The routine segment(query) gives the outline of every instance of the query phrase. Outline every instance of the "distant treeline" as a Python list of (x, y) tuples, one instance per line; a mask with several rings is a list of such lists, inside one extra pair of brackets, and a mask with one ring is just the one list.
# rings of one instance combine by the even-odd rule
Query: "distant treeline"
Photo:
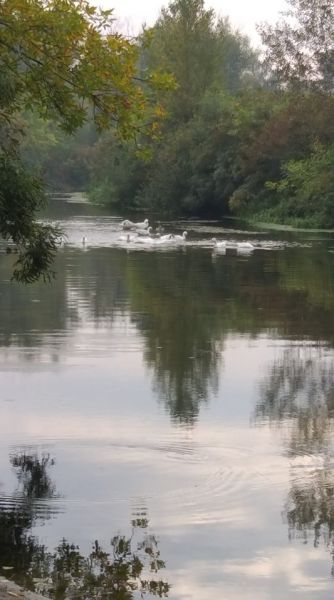
[(287, 223), (299, 226), (334, 227), (334, 0), (290, 0), (291, 13), (275, 26), (264, 25), (260, 29), (264, 52), (252, 49), (249, 39), (233, 29), (227, 19), (218, 19), (212, 10), (205, 10), (203, 0), (175, 0), (163, 9), (155, 25), (142, 31), (137, 42), (141, 49), (138, 73), (160, 72), (173, 75), (175, 83), (170, 90), (152, 92), (161, 120), (160, 128), (151, 128), (149, 120), (126, 142), (120, 143), (112, 130), (99, 136), (88, 122), (78, 135), (71, 140), (52, 123), (31, 115), (23, 117), (29, 124), (24, 151), (26, 160), (38, 167), (51, 186), (68, 190), (88, 189), (92, 200), (106, 203), (120, 211), (144, 210), (199, 217), (231, 214), (249, 219)]

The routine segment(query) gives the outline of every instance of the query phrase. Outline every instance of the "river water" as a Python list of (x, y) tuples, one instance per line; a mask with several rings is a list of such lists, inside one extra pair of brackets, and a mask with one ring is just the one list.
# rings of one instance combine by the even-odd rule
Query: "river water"
[[(120, 219), (88, 205), (80, 197), (52, 199), (49, 216), (62, 226), (67, 236), (55, 262), (56, 280), (50, 285), (21, 286), (10, 281), (10, 268), (15, 256), (0, 249), (0, 373), (0, 574), (59, 598), (139, 598), (146, 590), (148, 597), (166, 594), (170, 599), (279, 600), (333, 599), (334, 515), (334, 235), (317, 233), (270, 232), (263, 229), (245, 231), (233, 221), (222, 223), (210, 222), (164, 223), (166, 231), (189, 231), (187, 244), (162, 248), (119, 242)], [(211, 237), (231, 242), (226, 253), (213, 251)], [(250, 253), (236, 252), (236, 242), (251, 241), (256, 249)]]

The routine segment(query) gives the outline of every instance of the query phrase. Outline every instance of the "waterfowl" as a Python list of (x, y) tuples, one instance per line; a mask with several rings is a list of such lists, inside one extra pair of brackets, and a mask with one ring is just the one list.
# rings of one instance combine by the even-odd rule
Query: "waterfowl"
[(145, 229), (140, 229), (137, 231), (137, 235), (140, 236), (151, 236), (153, 228), (150, 225), (147, 230)]
[(240, 250), (251, 251), (255, 248), (253, 244), (249, 242), (238, 242), (237, 245), (237, 249)]
[(147, 229), (149, 225), (149, 223), (148, 219), (146, 219), (142, 222), (133, 222), (127, 219), (121, 223), (121, 226), (123, 230), (140, 229)]
[(224, 240), (218, 242), (216, 238), (213, 237), (211, 240), (216, 248), (226, 248), (227, 242)]
[(186, 240), (188, 233), (187, 231), (184, 231), (182, 235), (173, 235), (172, 239), (175, 241), (180, 242), (186, 241)]
[(147, 218), (142, 222), (135, 223), (135, 227), (138, 229), (147, 229), (149, 225), (149, 222)]
[(135, 228), (135, 224), (132, 221), (128, 220), (124, 220), (121, 224), (121, 226), (123, 230), (128, 230), (133, 229)]

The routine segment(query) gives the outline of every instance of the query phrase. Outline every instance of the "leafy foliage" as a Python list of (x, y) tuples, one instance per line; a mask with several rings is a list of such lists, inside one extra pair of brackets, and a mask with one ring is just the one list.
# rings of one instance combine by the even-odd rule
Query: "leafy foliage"
[(290, 161), (283, 165), (283, 178), (276, 184), (268, 182), (267, 187), (275, 191), (279, 201), (275, 208), (276, 216), (282, 220), (288, 219), (297, 225), (306, 221), (310, 226), (327, 228), (334, 222), (334, 178), (333, 174), (334, 162), (334, 144), (327, 148), (317, 144), (311, 155), (304, 159)]
[(53, 276), (50, 267), (59, 239), (59, 231), (49, 226), (44, 227), (34, 221), (36, 211), (42, 204), (43, 188), (40, 182), (25, 170), (19, 152), (24, 130), (20, 112), (32, 109), (43, 118), (55, 119), (67, 133), (73, 133), (91, 118), (98, 131), (115, 126), (118, 135), (123, 138), (132, 138), (142, 129), (144, 120), (157, 129), (158, 114), (145, 92), (145, 85), (161, 88), (171, 85), (171, 79), (154, 74), (138, 79), (138, 48), (136, 43), (113, 31), (112, 11), (104, 11), (90, 5), (87, 0), (0, 0), (0, 177), (1, 187), (0, 210), (0, 230), (4, 239), (11, 239), (18, 246), (19, 256), (13, 275), (18, 281), (33, 282), (41, 276), (47, 279)]
[(18, 253), (18, 257), (14, 268), (13, 277), (18, 281), (31, 283), (42, 276), (46, 281), (52, 277), (51, 264), (58, 245), (61, 241), (61, 233), (58, 228), (35, 222), (34, 218), (35, 212), (45, 204), (45, 197), (42, 185), (39, 179), (30, 175), (17, 158), (4, 155), (0, 156), (0, 233), (4, 239), (11, 240), (16, 246)]
[(274, 26), (266, 24), (258, 28), (263, 42), (267, 48), (266, 59), (268, 65), (273, 71), (279, 82), (291, 85), (300, 89), (307, 89), (314, 88), (329, 92), (333, 91), (334, 75), (334, 8), (332, 0), (288, 0), (289, 10), (282, 15), (286, 17)]
[(1, 31), (0, 41), (2, 70), (10, 75), (15, 89), (15, 99), (8, 111), (12, 112), (23, 104), (38, 110), (42, 115), (60, 118), (62, 125), (67, 131), (72, 132), (82, 125), (87, 117), (88, 101), (93, 108), (93, 118), (99, 128), (108, 127), (114, 120), (124, 135), (128, 135), (130, 129), (142, 111), (144, 99), (142, 88), (135, 81), (137, 58), (137, 46), (119, 34), (112, 34), (113, 19), (111, 11), (103, 11), (92, 6), (85, 0), (31, 0), (2, 0), (0, 17)]

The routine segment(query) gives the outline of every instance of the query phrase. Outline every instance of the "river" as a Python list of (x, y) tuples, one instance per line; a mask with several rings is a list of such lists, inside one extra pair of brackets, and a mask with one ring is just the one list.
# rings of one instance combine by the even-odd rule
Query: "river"
[[(55, 595), (55, 579), (61, 579), (56, 598), (137, 598), (165, 594), (172, 600), (288, 600), (296, 598), (330, 600), (333, 596), (334, 506), (334, 234), (283, 232), (252, 228), (245, 230), (234, 221), (204, 223), (197, 221), (163, 223), (166, 231), (188, 231), (187, 243), (166, 248), (138, 246), (118, 240), (121, 220), (77, 197), (53, 198), (49, 215), (62, 226), (67, 236), (55, 262), (56, 279), (51, 285), (40, 283), (25, 287), (10, 281), (10, 269), (15, 256), (0, 248), (0, 383), (0, 573), (23, 585)], [(251, 241), (256, 249), (251, 253), (235, 252), (237, 241)], [(231, 242), (226, 252), (215, 252), (211, 237)], [(116, 579), (110, 565), (119, 565)]]

